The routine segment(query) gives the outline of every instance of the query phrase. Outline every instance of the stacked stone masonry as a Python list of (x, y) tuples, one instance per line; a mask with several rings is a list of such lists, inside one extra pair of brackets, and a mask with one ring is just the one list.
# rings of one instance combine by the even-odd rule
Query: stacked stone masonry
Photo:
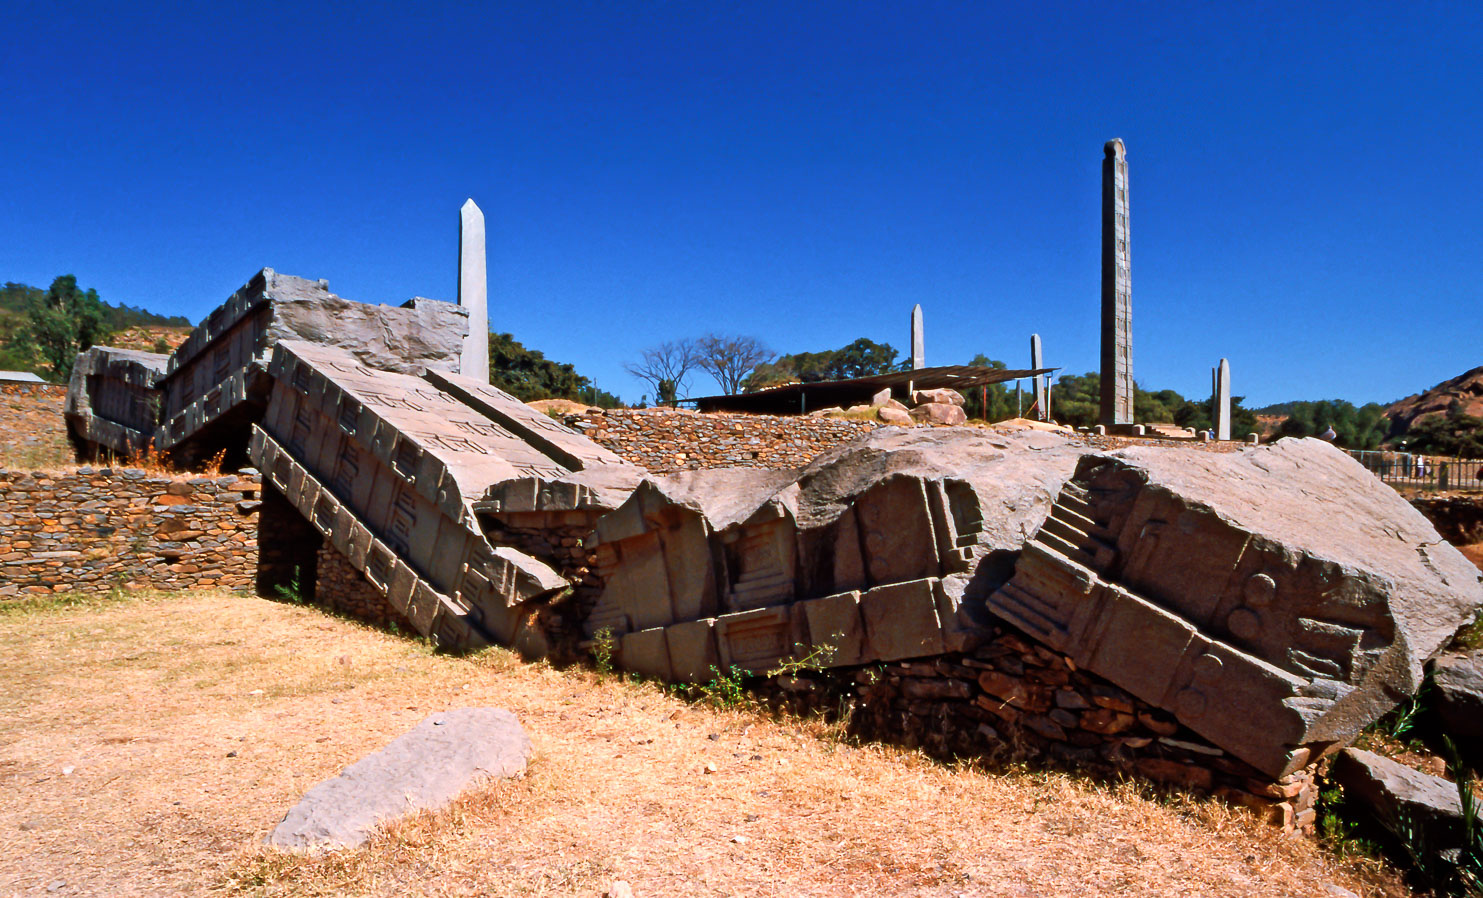
[(1272, 823), (1290, 831), (1314, 831), (1314, 764), (1274, 780), (1180, 725), (1171, 715), (1140, 700), (1104, 679), (1078, 668), (1068, 657), (1028, 640), (1007, 626), (999, 626), (985, 644), (970, 652), (948, 653), (932, 658), (845, 669), (775, 674), (757, 684), (771, 708), (799, 713), (831, 713), (851, 707), (850, 727), (859, 736), (907, 745), (942, 759), (981, 758), (1007, 763), (1038, 761), (1105, 776), (1135, 775), (1171, 786), (1214, 794), (1230, 803), (1255, 810)]
[(379, 627), (411, 634), (417, 632), (412, 623), (387, 600), (386, 596), (372, 585), (351, 561), (327, 542), (323, 542), (318, 551), (315, 568), (312, 597), (313, 601), (337, 613), (353, 617)]
[(109, 588), (115, 585), (169, 589), (200, 587), (246, 588), (252, 585), (257, 561), (257, 512), (260, 483), (255, 475), (192, 476), (151, 474), (141, 469), (82, 468), (53, 473), (0, 470), (0, 591), (0, 597)]
[(52, 384), (0, 383), (0, 446), (12, 466), (44, 467), (71, 461), (67, 442), (62, 414), (66, 396), (66, 386)]
[(796, 468), (805, 466), (821, 453), (853, 440), (881, 425), (877, 422), (813, 417), (710, 413), (658, 408), (639, 410), (594, 410), (564, 418), (565, 423), (583, 432), (590, 439), (628, 461), (656, 474), (720, 467)]

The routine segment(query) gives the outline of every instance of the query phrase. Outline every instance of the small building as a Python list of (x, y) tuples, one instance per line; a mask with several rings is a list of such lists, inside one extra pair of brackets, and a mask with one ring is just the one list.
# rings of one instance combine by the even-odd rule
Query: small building
[(882, 374), (846, 380), (788, 384), (748, 393), (693, 398), (682, 401), (695, 403), (701, 412), (723, 411), (781, 415), (801, 414), (828, 407), (841, 407), (872, 402), (872, 397), (887, 389), (894, 398), (904, 399), (914, 390), (947, 388), (959, 391), (1049, 373), (1053, 368), (1010, 370), (976, 366), (943, 366)]
[(21, 371), (6, 371), (0, 370), (0, 383), (16, 383), (45, 384), (49, 382), (33, 373)]

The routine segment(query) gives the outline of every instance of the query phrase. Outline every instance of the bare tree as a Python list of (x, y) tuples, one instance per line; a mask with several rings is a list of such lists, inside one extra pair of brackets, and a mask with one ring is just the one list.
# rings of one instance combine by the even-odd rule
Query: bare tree
[(773, 353), (757, 338), (746, 336), (717, 335), (712, 332), (696, 342), (696, 365), (714, 377), (726, 395), (740, 393), (742, 383), (755, 367), (772, 359)]
[(685, 377), (697, 364), (696, 342), (691, 338), (669, 341), (643, 351), (639, 361), (627, 363), (623, 366), (627, 372), (646, 381), (653, 386), (657, 404), (675, 405), (684, 386)]

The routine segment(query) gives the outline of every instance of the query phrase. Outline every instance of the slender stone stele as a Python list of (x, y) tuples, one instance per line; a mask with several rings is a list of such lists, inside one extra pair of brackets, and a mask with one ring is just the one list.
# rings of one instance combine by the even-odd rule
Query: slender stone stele
[(1131, 278), (1128, 173), (1124, 145), (1121, 139), (1113, 139), (1104, 146), (1102, 218), (1101, 329), (1100, 423), (1110, 426), (1131, 424), (1133, 419), (1134, 385), (1132, 360), (1131, 319)]
[(481, 211), (471, 198), (460, 208), (460, 246), (458, 292), (458, 304), (469, 311), (469, 333), (465, 339), (460, 368), (461, 375), (483, 382), (489, 381), (488, 354), (488, 331), (486, 245), (485, 219)]
[[(1048, 377), (1044, 375), (1035, 375), (1034, 380), (1034, 393), (1037, 416), (1037, 420), (1049, 421), (1048, 392)], [(1041, 339), (1038, 334), (1031, 334), (1031, 370), (1038, 370), (1043, 368), (1043, 356)]]
[(922, 306), (916, 303), (913, 308), (911, 315), (911, 370), (917, 370), (925, 367), (924, 330)]
[(491, 708), (461, 708), (431, 715), (378, 751), (350, 765), (339, 774), (312, 787), (265, 839), (268, 845), (289, 850), (310, 851), (358, 847), (368, 842), (377, 827), (424, 809), (437, 811), (465, 790), (493, 778), (509, 778), (522, 774), (533, 751), (530, 739), (512, 712)]
[(1227, 441), (1231, 440), (1231, 401), (1230, 372), (1228, 360), (1222, 357), (1217, 368), (1213, 369), (1213, 429), (1216, 440)]

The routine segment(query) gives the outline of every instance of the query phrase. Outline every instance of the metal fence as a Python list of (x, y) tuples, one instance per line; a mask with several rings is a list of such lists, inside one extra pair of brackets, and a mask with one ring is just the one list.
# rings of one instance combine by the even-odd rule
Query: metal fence
[(1389, 450), (1347, 450), (1351, 455), (1384, 482), (1393, 486), (1430, 490), (1462, 490), (1483, 491), (1483, 459), (1468, 459), (1427, 455)]

